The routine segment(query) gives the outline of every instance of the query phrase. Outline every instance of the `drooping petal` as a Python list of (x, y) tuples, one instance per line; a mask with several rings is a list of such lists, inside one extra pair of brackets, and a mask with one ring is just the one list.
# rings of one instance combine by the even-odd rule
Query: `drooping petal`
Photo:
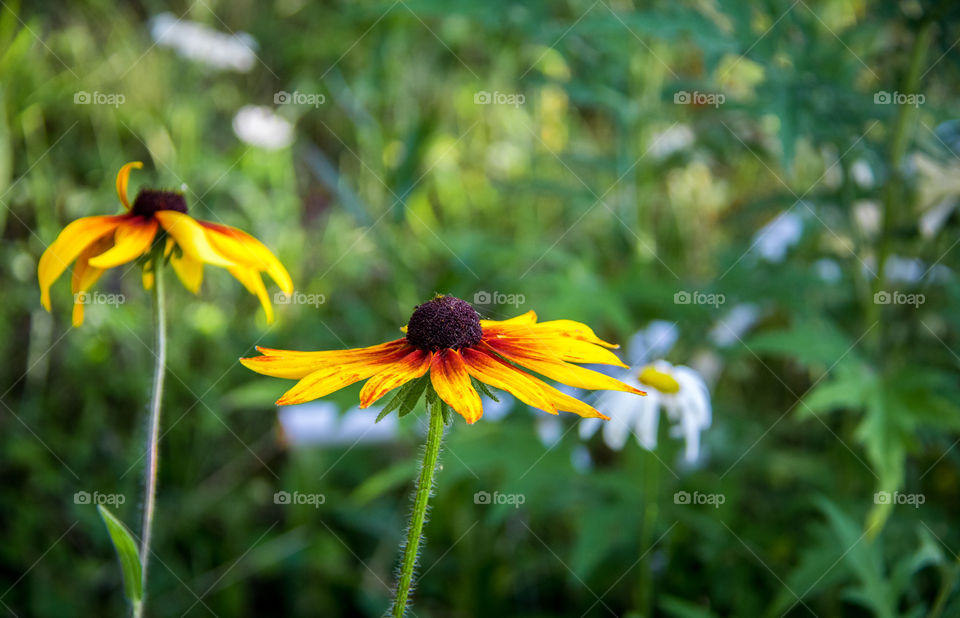
[(432, 352), (416, 349), (402, 359), (370, 378), (364, 385), (360, 394), (360, 408), (366, 408), (388, 392), (408, 382), (424, 375), (430, 367), (433, 356)]
[(248, 291), (258, 297), (265, 312), (267, 322), (272, 323), (274, 318), (273, 307), (259, 272), (253, 269), (238, 266), (228, 268), (228, 271), (237, 279), (241, 282)]
[(267, 273), (285, 293), (289, 294), (293, 293), (293, 284), (289, 274), (283, 265), (267, 247), (254, 237), (236, 228), (210, 222), (198, 221), (201, 225), (207, 229), (208, 237), (215, 248), (227, 258), (235, 262)]
[(112, 239), (108, 237), (102, 237), (85, 249), (78, 257), (73, 269), (71, 284), (74, 301), (72, 316), (72, 323), (75, 328), (81, 326), (84, 320), (84, 311), (87, 300), (86, 294), (90, 287), (97, 281), (105, 270), (93, 267), (89, 263), (90, 258), (109, 248), (112, 243)]
[(38, 279), (41, 290), (41, 303), (49, 311), (51, 307), (49, 290), (52, 284), (77, 257), (86, 248), (111, 232), (122, 222), (128, 219), (128, 215), (117, 215), (113, 216), (100, 216), (81, 218), (67, 225), (42, 255), (38, 265)]
[(293, 379), (300, 379), (318, 370), (346, 365), (398, 361), (415, 349), (403, 338), (382, 344), (363, 348), (322, 351), (295, 351), (256, 347), (263, 356), (239, 359), (243, 365), (258, 373), (274, 377)]
[(222, 267), (232, 267), (237, 265), (218, 252), (211, 244), (203, 227), (194, 219), (186, 214), (171, 210), (163, 210), (155, 212), (154, 216), (172, 237), (185, 254), (198, 261)]
[(203, 263), (192, 258), (185, 254), (178, 256), (174, 255), (170, 257), (170, 263), (179, 279), (188, 290), (195, 294), (197, 294), (202, 283), (203, 273)]
[(369, 360), (338, 363), (333, 366), (328, 366), (308, 374), (278, 400), (276, 405), (288, 405), (306, 402), (319, 398), (359, 381), (366, 379), (386, 369), (400, 360), (389, 355)]
[(136, 259), (148, 251), (156, 235), (158, 224), (155, 220), (138, 217), (132, 217), (117, 226), (114, 236), (114, 243), (112, 248), (90, 259), (90, 265), (95, 268), (104, 269), (111, 268)]
[(431, 382), (438, 396), (456, 411), (464, 417), (468, 424), (476, 422), (482, 415), (482, 404), (479, 396), (473, 386), (463, 358), (457, 350), (447, 349), (436, 353), (433, 358), (430, 371)]
[(136, 161), (125, 164), (118, 172), (116, 180), (116, 188), (118, 196), (127, 211), (131, 209), (127, 196), (129, 175), (132, 168), (142, 169), (143, 165), (141, 161)]
[(552, 414), (557, 414), (557, 410), (541, 387), (543, 382), (502, 360), (498, 357), (473, 349), (463, 349), (461, 353), (466, 363), (468, 372), (476, 379), (496, 388), (509, 392), (525, 404), (541, 409)]
[(576, 388), (591, 390), (607, 390), (624, 391), (640, 395), (644, 392), (619, 380), (601, 373), (562, 361), (524, 353), (516, 347), (510, 348), (503, 346), (499, 349), (486, 345), (492, 351), (497, 351), (509, 360), (526, 368), (549, 378)]

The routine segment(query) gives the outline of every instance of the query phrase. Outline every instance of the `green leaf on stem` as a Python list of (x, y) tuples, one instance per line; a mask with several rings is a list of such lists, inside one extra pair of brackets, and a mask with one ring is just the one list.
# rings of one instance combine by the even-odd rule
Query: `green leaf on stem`
[(106, 526), (119, 559), (123, 576), (126, 595), (136, 610), (142, 602), (143, 597), (142, 576), (142, 567), (135, 540), (125, 525), (102, 505), (98, 505), (98, 510)]

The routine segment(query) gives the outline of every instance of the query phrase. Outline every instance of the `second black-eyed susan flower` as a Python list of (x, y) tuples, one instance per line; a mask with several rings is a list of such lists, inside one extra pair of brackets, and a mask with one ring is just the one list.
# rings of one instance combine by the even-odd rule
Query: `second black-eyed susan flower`
[(162, 254), (170, 263), (182, 284), (196, 294), (202, 282), (204, 263), (225, 268), (261, 301), (268, 321), (273, 321), (273, 309), (260, 273), (267, 273), (286, 294), (293, 293), (292, 281), (282, 263), (258, 240), (237, 228), (196, 219), (187, 214), (187, 205), (182, 193), (142, 188), (131, 206), (126, 195), (130, 169), (143, 167), (141, 162), (131, 162), (121, 167), (116, 180), (117, 195), (127, 212), (119, 215), (84, 217), (69, 224), (43, 254), (39, 262), (38, 273), (42, 305), (51, 310), (50, 287), (73, 261), (72, 290), (74, 296), (73, 325), (81, 326), (84, 316), (83, 295), (99, 278), (105, 270), (142, 258), (145, 262), (143, 280), (146, 288), (152, 288), (154, 275), (151, 255), (157, 243), (163, 243)]
[(533, 310), (505, 321), (482, 320), (470, 304), (454, 296), (440, 296), (415, 308), (409, 320), (404, 338), (366, 348), (310, 352), (256, 348), (263, 356), (241, 359), (244, 365), (261, 375), (300, 380), (276, 402), (280, 405), (296, 404), (319, 398), (362, 380), (368, 380), (360, 392), (361, 407), (368, 407), (388, 392), (428, 373), (431, 385), (440, 399), (472, 424), (482, 416), (481, 400), (472, 383), (472, 379), (509, 392), (522, 402), (553, 414), (564, 410), (584, 417), (609, 418), (589, 405), (564, 393), (521, 369), (518, 365), (551, 379), (579, 388), (623, 391), (643, 395), (643, 391), (600, 373), (572, 363), (595, 363), (625, 366), (608, 348), (619, 347), (599, 339), (587, 325), (569, 320), (538, 321)]

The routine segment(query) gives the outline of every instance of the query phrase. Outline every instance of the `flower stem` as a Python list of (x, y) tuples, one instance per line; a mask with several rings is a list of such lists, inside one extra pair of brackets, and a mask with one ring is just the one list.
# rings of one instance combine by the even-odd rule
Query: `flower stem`
[(426, 514), (429, 497), (433, 486), (433, 481), (444, 429), (442, 402), (438, 399), (430, 408), (429, 430), (415, 495), (414, 506), (403, 551), (400, 575), (391, 614), (395, 618), (401, 618), (406, 612), (408, 597), (418, 559), (422, 532), (426, 519)]
[[(166, 328), (165, 305), (162, 260), (155, 260), (153, 291), (155, 350), (156, 363), (154, 368), (147, 445), (147, 463), (145, 473), (145, 491), (140, 552), (144, 597), (146, 594), (147, 574), (155, 503), (158, 465), (158, 450), (160, 415), (166, 363)], [(137, 615), (142, 611), (142, 605)]]

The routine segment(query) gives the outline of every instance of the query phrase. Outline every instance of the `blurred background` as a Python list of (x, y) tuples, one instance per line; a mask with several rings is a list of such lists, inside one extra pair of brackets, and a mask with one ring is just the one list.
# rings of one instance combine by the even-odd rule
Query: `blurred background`
[(951, 1), (702, 1), (358, 2), (29, 2), (0, 1), (0, 439), (0, 609), (14, 616), (123, 615), (127, 612), (117, 558), (93, 502), (103, 502), (138, 533), (152, 340), (150, 297), (136, 272), (110, 271), (95, 288), (122, 301), (88, 307), (84, 326), (71, 329), (68, 276), (56, 282), (51, 314), (40, 307), (36, 261), (68, 221), (119, 211), (113, 180), (122, 163), (143, 160), (130, 185), (183, 189), (192, 216), (239, 226), (266, 242), (289, 268), (299, 294), (276, 305), (277, 321), (268, 326), (255, 298), (223, 270), (209, 268), (197, 297), (169, 278), (170, 350), (148, 615), (378, 616), (387, 607), (424, 429), (424, 411), (372, 425), (376, 410), (354, 411), (359, 386), (282, 414), (272, 403), (292, 382), (257, 376), (235, 362), (258, 345), (298, 349), (356, 348), (396, 338), (414, 306), (440, 291), (470, 300), (486, 318), (507, 318), (534, 308), (542, 319), (570, 318), (588, 323), (633, 365), (660, 359), (693, 369), (711, 393), (713, 423), (685, 426), (682, 405), (661, 419), (657, 443), (584, 431), (573, 414), (551, 417), (503, 397), (472, 427), (457, 419), (449, 429), (414, 600), (417, 616), (960, 616), (958, 401), (960, 128), (957, 110), (960, 15)]

